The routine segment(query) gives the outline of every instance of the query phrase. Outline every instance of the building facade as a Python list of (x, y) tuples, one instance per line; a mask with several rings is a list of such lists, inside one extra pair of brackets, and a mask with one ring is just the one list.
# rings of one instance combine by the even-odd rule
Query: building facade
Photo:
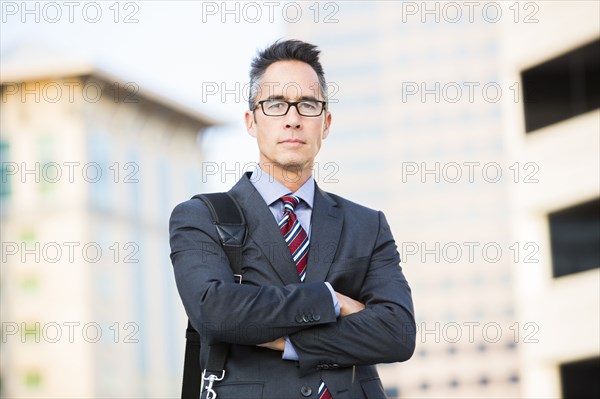
[(40, 59), (32, 63), (3, 63), (1, 137), (2, 174), (1, 197), (2, 264), (1, 285), (2, 299), (1, 386), (3, 397), (174, 397), (179, 395), (183, 358), (185, 314), (177, 295), (169, 258), (168, 217), (175, 204), (201, 190), (201, 151), (198, 138), (202, 131), (216, 121), (173, 101), (144, 90), (135, 82), (127, 82), (96, 69), (71, 65), (42, 67)]
[[(560, 363), (577, 359), (598, 358), (598, 261), (587, 271), (561, 279), (552, 279), (548, 213), (598, 197), (598, 108), (528, 135), (525, 130), (522, 73), (530, 66), (598, 38), (598, 4), (591, 2), (340, 2), (321, 7), (319, 19), (307, 18), (288, 25), (288, 37), (315, 43), (322, 49), (322, 59), (329, 84), (330, 107), (334, 115), (332, 129), (317, 160), (320, 164), (333, 163), (335, 175), (321, 175), (321, 186), (386, 212), (400, 251), (403, 267), (413, 291), (418, 331), (416, 353), (407, 363), (378, 366), (389, 397), (561, 397)], [(302, 14), (315, 16), (315, 5), (306, 5)], [(550, 79), (546, 85), (560, 84)]]
[(529, 170), (522, 169), (526, 174), (536, 170), (537, 180), (510, 187), (512, 241), (536, 243), (528, 251), (536, 250), (534, 262), (513, 265), (515, 290), (521, 327), (530, 323), (526, 334), (535, 332), (535, 339), (528, 343), (522, 334), (520, 352), (521, 393), (523, 397), (593, 397), (600, 394), (600, 386), (594, 376), (600, 371), (600, 248), (600, 68), (600, 6), (593, 2), (544, 2), (539, 24), (534, 29), (516, 26), (506, 30), (503, 36), (506, 49), (502, 69), (508, 79), (521, 82), (521, 101), (506, 108), (505, 134), (507, 151), (515, 161), (529, 163)]

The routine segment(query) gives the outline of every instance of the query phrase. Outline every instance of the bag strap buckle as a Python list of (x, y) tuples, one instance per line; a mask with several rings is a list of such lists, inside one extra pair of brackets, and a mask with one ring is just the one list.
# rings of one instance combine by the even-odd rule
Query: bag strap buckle
[(207, 378), (206, 373), (206, 369), (205, 369), (202, 374), (202, 376), (203, 384), (205, 380), (206, 381), (208, 382), (205, 388), (207, 392), (207, 394), (206, 398), (209, 399), (215, 399), (217, 398), (217, 394), (213, 388), (213, 385), (215, 381), (222, 381), (225, 375), (225, 370), (222, 370), (222, 373), (220, 377), (216, 375), (211, 373)]

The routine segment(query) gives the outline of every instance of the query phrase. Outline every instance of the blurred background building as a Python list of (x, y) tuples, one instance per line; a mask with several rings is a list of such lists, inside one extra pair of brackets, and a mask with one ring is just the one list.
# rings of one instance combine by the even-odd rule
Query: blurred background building
[(180, 305), (168, 263), (169, 250), (167, 224), (172, 202), (199, 188), (202, 157), (197, 141), (202, 130), (217, 123), (214, 119), (102, 71), (73, 62), (63, 65), (61, 59), (39, 57), (40, 52), (23, 51), (3, 59), (2, 78), (2, 210), (2, 390), (6, 397), (169, 397), (180, 383), (184, 311)]
[[(240, 57), (245, 74), (254, 50), (283, 35), (319, 44), (328, 81), (333, 127), (317, 160), (315, 177), (321, 187), (386, 213), (401, 253), (404, 271), (413, 289), (418, 330), (416, 355), (406, 363), (378, 366), (389, 398), (446, 397), (594, 397), (600, 390), (596, 377), (600, 367), (600, 50), (600, 4), (588, 1), (498, 2), (284, 2), (274, 15), (281, 23), (279, 36), (252, 45), (249, 57)], [(62, 62), (43, 62), (31, 50), (2, 57), (1, 155), (2, 159), (2, 354), (0, 374), (2, 394), (8, 397), (178, 397), (183, 359), (183, 312), (170, 270), (166, 224), (172, 206), (198, 192), (227, 189), (257, 153), (239, 121), (246, 105), (237, 86), (205, 76), (188, 77), (190, 87), (200, 81), (220, 90), (211, 96), (176, 102), (143, 89), (140, 84), (61, 57)], [(205, 2), (197, 7), (226, 26), (239, 25), (258, 33), (249, 3), (233, 2), (224, 14), (219, 2)], [(222, 127), (204, 110), (214, 101), (233, 111), (229, 126)], [(57, 85), (65, 94), (72, 86), (75, 100), (53, 98)], [(67, 242), (78, 242), (73, 263), (66, 260)], [(40, 245), (41, 261), (22, 251)], [(73, 344), (66, 339), (68, 324), (75, 321)], [(61, 328), (63, 339), (52, 343), (56, 325)], [(62, 261), (53, 263), (56, 246), (63, 250)], [(73, 165), (75, 182), (67, 181), (68, 165)], [(55, 181), (56, 162), (64, 176)], [(103, 254), (96, 263), (94, 250), (100, 247)], [(267, 5), (252, 2), (266, 15)], [(103, 337), (94, 342), (99, 327)]]
[[(522, 106), (506, 108), (506, 146), (510, 157), (539, 167), (539, 183), (512, 185), (510, 226), (512, 241), (521, 243), (532, 242), (540, 244), (535, 261), (512, 265), (519, 319), (535, 327), (540, 339), (528, 342), (526, 334), (533, 334), (535, 330), (522, 331), (520, 351), (521, 394), (525, 397), (591, 397), (600, 394), (600, 385), (594, 378), (600, 371), (600, 280), (599, 276), (600, 256), (600, 100), (600, 48), (598, 6), (590, 3), (580, 7), (570, 7), (566, 4), (552, 4), (543, 14), (548, 21), (535, 30), (519, 28), (506, 31), (505, 38), (507, 50), (503, 65), (507, 78), (520, 82)], [(520, 255), (533, 254), (531, 247)]]
[(600, 390), (593, 376), (600, 371), (599, 335), (600, 153), (600, 53), (598, 4), (553, 2), (519, 3), (473, 3), (471, 11), (461, 2), (345, 2), (337, 24), (291, 24), (288, 35), (320, 44), (332, 95), (333, 131), (322, 149), (321, 159), (336, 160), (339, 170), (332, 188), (388, 214), (414, 295), (418, 329), (416, 354), (410, 362), (379, 367), (390, 397), (578, 397), (587, 397)]

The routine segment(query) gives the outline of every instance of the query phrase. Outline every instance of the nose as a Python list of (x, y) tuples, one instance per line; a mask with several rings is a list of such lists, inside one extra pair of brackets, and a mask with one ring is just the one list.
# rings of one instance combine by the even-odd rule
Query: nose
[(291, 106), (287, 113), (285, 117), (285, 120), (286, 128), (299, 129), (301, 126), (302, 117), (300, 116), (296, 107), (295, 106)]

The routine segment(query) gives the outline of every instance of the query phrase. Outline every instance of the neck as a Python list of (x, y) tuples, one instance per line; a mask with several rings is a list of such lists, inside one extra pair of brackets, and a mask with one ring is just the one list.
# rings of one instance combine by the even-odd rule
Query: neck
[(259, 165), (262, 170), (287, 188), (293, 193), (305, 184), (312, 174), (312, 167), (304, 168), (287, 168), (271, 163), (259, 162)]

